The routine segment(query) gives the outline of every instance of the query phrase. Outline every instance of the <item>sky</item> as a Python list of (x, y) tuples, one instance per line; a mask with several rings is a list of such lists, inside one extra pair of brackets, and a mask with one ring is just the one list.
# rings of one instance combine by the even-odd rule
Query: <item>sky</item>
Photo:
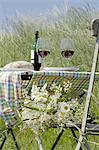
[(99, 9), (99, 0), (0, 0), (0, 22), (2, 22), (5, 17), (9, 17), (13, 16), (18, 12), (25, 15), (26, 14), (32, 14), (34, 16), (38, 16), (40, 14), (44, 14), (49, 11), (54, 7), (56, 6), (60, 7), (62, 7), (60, 6), (64, 4), (64, 1), (68, 3), (69, 6), (78, 7), (82, 7), (87, 3), (92, 4), (92, 6), (93, 6), (97, 9)]

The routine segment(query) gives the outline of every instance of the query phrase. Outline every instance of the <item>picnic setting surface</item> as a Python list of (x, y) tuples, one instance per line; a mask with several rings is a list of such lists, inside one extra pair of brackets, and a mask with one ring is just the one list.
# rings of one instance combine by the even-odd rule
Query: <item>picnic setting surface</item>
[[(24, 99), (27, 97), (31, 90), (33, 85), (37, 85), (38, 87), (42, 87), (47, 83), (48, 89), (54, 82), (58, 87), (61, 83), (66, 82), (67, 84), (67, 81), (71, 83), (72, 87), (72, 92), (71, 99), (78, 98), (80, 99), (81, 98), (86, 94), (86, 90), (88, 89), (89, 82), (91, 73), (89, 72), (79, 72), (61, 71), (53, 71), (49, 70), (49, 71), (8, 71), (5, 72), (1, 71), (0, 74), (0, 114), (1, 116), (8, 125), (14, 125), (15, 121), (17, 117), (17, 110), (20, 110), (21, 103), (24, 103)], [(97, 124), (93, 124), (87, 123), (86, 130), (87, 131), (91, 131), (95, 133), (95, 132), (99, 131), (99, 127)], [(75, 126), (69, 125), (68, 122), (65, 126), (65, 128), (70, 128), (73, 133), (73, 136), (76, 136), (74, 131), (77, 130)], [(99, 81), (99, 73), (95, 73), (95, 82)], [(60, 138), (60, 133), (57, 139), (56, 138), (56, 142), (52, 147), (53, 150), (57, 143), (57, 142)], [(58, 127), (57, 125), (55, 126), (54, 125), (51, 127)], [(78, 125), (79, 127), (82, 125)], [(63, 129), (62, 132), (63, 134)]]

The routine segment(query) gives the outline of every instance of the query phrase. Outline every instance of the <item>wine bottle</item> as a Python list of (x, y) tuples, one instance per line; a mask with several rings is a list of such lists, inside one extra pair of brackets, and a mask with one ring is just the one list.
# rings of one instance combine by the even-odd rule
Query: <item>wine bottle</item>
[(33, 64), (34, 68), (34, 70), (39, 71), (41, 66), (41, 59), (39, 55), (38, 54), (37, 41), (39, 37), (39, 33), (40, 32), (36, 31), (35, 36), (35, 43), (33, 45), (33, 50), (31, 50), (31, 63)]

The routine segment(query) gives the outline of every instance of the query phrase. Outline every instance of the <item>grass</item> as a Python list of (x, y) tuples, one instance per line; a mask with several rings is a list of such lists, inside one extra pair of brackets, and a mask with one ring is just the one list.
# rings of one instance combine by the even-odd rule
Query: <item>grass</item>
[[(91, 36), (91, 29), (90, 31), (91, 25), (91, 21), (96, 14), (95, 11), (91, 11), (88, 6), (88, 8), (84, 9), (78, 9), (70, 8), (67, 10), (61, 9), (53, 10), (52, 14), (43, 17), (43, 16), (33, 20), (32, 17), (17, 16), (16, 19), (14, 18), (6, 23), (6, 26), (2, 27), (3, 28), (0, 37), (0, 53), (2, 57), (0, 57), (1, 61), (0, 62), (1, 67), (8, 63), (12, 61), (19, 60), (25, 60), (30, 61), (30, 51), (32, 48), (32, 44), (34, 40), (34, 34), (37, 29), (40, 33), (40, 37), (49, 37), (51, 40), (52, 44), (51, 55), (48, 57), (44, 59), (44, 65), (47, 66), (69, 66), (76, 66), (80, 68), (80, 70), (85, 70), (90, 71), (92, 60), (95, 42), (95, 38)], [(63, 37), (69, 37), (73, 39), (75, 44), (75, 50), (74, 48), (75, 53), (71, 61), (66, 61), (60, 54), (60, 42)], [(62, 13), (61, 10), (64, 10), (64, 14), (62, 17)], [(99, 64), (98, 66), (98, 71), (99, 69)]]
[[(24, 16), (19, 15), (12, 19), (7, 21), (5, 27), (1, 26), (0, 39), (0, 67), (2, 67), (6, 64), (12, 61), (21, 60), (31, 61), (30, 60), (30, 51), (32, 48), (32, 44), (34, 40), (34, 34), (37, 29), (40, 33), (40, 37), (48, 37), (51, 39), (52, 45), (51, 55), (46, 58), (44, 58), (43, 65), (52, 67), (54, 66), (58, 67), (75, 66), (80, 68), (80, 71), (90, 71), (91, 69), (93, 55), (94, 51), (95, 43), (95, 38), (91, 36), (91, 27), (90, 23), (93, 18), (97, 16), (97, 12), (88, 5), (84, 8), (80, 9), (68, 8), (64, 6), (60, 9), (56, 7), (52, 12), (44, 16), (41, 16), (37, 18), (33, 19), (32, 17)], [(22, 129), (20, 132), (19, 129), (16, 129), (15, 132), (19, 146), (21, 150), (38, 150), (38, 148), (37, 144), (35, 140), (35, 136), (31, 130), (31, 129), (26, 128), (28, 129)], [(68, 61), (61, 56), (60, 53), (60, 42), (63, 37), (68, 37), (72, 38), (75, 44), (75, 50), (74, 48), (75, 53), (73, 57), (70, 61)], [(55, 150), (74, 150), (75, 146), (75, 141), (70, 131), (66, 130), (64, 133)], [(45, 150), (50, 150), (51, 146), (53, 143), (59, 132), (59, 129), (50, 129), (41, 135), (43, 142), (43, 143)], [(94, 98), (91, 101), (90, 113), (94, 116), (99, 116), (99, 112), (97, 103), (95, 103)], [(10, 135), (9, 136), (3, 150), (13, 150), (15, 149), (13, 141)], [(98, 82), (94, 89), (94, 96), (95, 94), (97, 101), (99, 98), (99, 84)], [(99, 143), (99, 138), (96, 136), (90, 136), (88, 139)], [(94, 150), (98, 150), (99, 148), (98, 146), (94, 146), (94, 144), (91, 144), (91, 149)], [(5, 129), (4, 124), (1, 124), (0, 128), (2, 132)], [(99, 62), (97, 66), (97, 71), (99, 71)], [(71, 135), (71, 138), (67, 137)]]
[[(16, 136), (19, 147), (22, 150), (39, 150), (37, 143), (35, 139), (35, 136), (31, 130), (32, 129), (23, 129), (25, 130), (21, 130), (21, 132), (16, 132)], [(72, 135), (70, 131), (71, 130), (65, 130), (60, 140), (55, 149), (56, 150), (66, 150), (64, 149), (71, 150), (75, 148), (76, 141), (75, 143), (75, 141), (72, 137)], [(57, 137), (60, 131), (59, 129), (54, 129), (50, 128), (48, 131), (44, 132), (41, 136), (43, 145), (45, 150), (50, 150), (55, 141), (55, 140)], [(9, 134), (9, 136), (3, 148), (3, 150), (14, 150), (15, 148), (15, 146), (11, 136)], [(69, 135), (70, 137), (67, 136)]]
[[(23, 129), (20, 131), (17, 130), (15, 133), (19, 148), (21, 149), (19, 150), (39, 150), (37, 143), (35, 139), (35, 135), (33, 133), (30, 128), (26, 128), (28, 129)], [(56, 144), (55, 150), (74, 150), (76, 145), (75, 137), (74, 139), (71, 132), (68, 128), (67, 130), (65, 130), (57, 145)], [(60, 131), (60, 129), (54, 129), (50, 128), (49, 130), (41, 134), (42, 141), (44, 149), (45, 150), (51, 150), (53, 143), (54, 145), (55, 140), (57, 137)], [(9, 135), (5, 144), (3, 148), (3, 150), (14, 150), (16, 149), (13, 141), (11, 135)], [(93, 149), (93, 150), (98, 150), (99, 148), (99, 146), (93, 144), (95, 144), (95, 142), (99, 142), (99, 140), (98, 136), (87, 136), (89, 141), (90, 141), (94, 142), (90, 144), (90, 146), (91, 150)], [(76, 134), (78, 135), (77, 131)], [(94, 149), (92, 148), (94, 147)]]

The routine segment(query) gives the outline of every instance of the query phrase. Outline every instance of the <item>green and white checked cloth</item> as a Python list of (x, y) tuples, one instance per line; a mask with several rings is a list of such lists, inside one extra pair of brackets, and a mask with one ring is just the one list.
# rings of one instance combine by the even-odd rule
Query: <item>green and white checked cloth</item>
[[(74, 98), (75, 96), (79, 97), (80, 95), (80, 98), (83, 94), (85, 89), (86, 91), (88, 88), (90, 77), (91, 73), (89, 72), (78, 72), (62, 71), (36, 71), (32, 73), (34, 74), (33, 75), (31, 80), (28, 85), (26, 89), (26, 93), (28, 90), (28, 93), (31, 89), (33, 84), (35, 84), (40, 87), (41, 87), (46, 83), (47, 83), (49, 88), (51, 84), (54, 83), (57, 85), (61, 84), (64, 81), (70, 81), (71, 84), (72, 82), (72, 93), (71, 97)], [(99, 73), (96, 73), (95, 76), (95, 81), (99, 81)]]
[(11, 72), (13, 71), (8, 71), (4, 72), (0, 72), (0, 117), (4, 120), (6, 124), (13, 124), (15, 121), (17, 117), (17, 110), (20, 109), (20, 105), (24, 98), (23, 99), (22, 90), (22, 85), (21, 76), (21, 72), (17, 71)]

